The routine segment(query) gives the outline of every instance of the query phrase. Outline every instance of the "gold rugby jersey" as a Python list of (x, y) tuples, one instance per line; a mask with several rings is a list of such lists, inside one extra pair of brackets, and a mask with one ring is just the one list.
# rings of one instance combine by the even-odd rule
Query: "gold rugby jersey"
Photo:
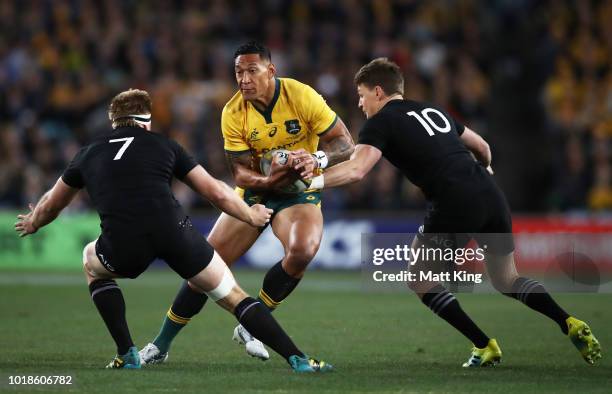
[(302, 148), (314, 154), (317, 149), (319, 137), (333, 127), (337, 120), (337, 115), (328, 106), (322, 96), (309, 86), (293, 79), (276, 77), (275, 82), (275, 91), (272, 101), (264, 111), (260, 111), (249, 102), (243, 100), (241, 93), (237, 92), (228, 102), (223, 109), (221, 124), (224, 141), (224, 149), (229, 152), (252, 151), (254, 157), (258, 159), (266, 152), (277, 149), (296, 150)]

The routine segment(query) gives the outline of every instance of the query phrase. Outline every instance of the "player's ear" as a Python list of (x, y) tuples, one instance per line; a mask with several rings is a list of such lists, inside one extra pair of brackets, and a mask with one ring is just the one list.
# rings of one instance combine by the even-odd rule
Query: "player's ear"
[(269, 78), (271, 78), (275, 76), (275, 71), (276, 73), (275, 67), (273, 63), (269, 63), (268, 66), (268, 74)]
[(377, 99), (380, 100), (383, 98), (384, 98), (384, 93), (383, 89), (379, 86), (375, 86), (375, 91)]

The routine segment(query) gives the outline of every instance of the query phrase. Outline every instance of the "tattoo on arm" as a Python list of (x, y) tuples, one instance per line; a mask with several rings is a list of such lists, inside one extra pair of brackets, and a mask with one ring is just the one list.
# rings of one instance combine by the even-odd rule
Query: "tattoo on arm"
[(329, 167), (349, 159), (354, 150), (354, 143), (350, 134), (343, 124), (340, 134), (331, 139), (326, 141), (320, 139), (319, 148), (325, 152), (328, 158), (328, 167)]
[(261, 174), (256, 170), (254, 168), (254, 159), (251, 151), (247, 151), (243, 152), (226, 152), (227, 161), (235, 183), (238, 186), (245, 189), (259, 190), (263, 190), (267, 189), (267, 185), (268, 177)]
[(228, 166), (232, 175), (235, 176), (236, 164), (247, 168), (248, 169), (252, 169), (252, 155), (251, 151), (237, 152), (230, 152), (226, 151), (225, 153)]

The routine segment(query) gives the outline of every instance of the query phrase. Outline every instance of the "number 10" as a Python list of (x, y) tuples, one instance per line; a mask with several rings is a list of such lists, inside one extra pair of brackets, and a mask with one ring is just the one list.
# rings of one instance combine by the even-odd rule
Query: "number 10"
[[(450, 122), (448, 120), (441, 112), (433, 108), (427, 108), (422, 110), (420, 115), (414, 111), (408, 112), (407, 115), (414, 116), (425, 129), (430, 136), (434, 136), (434, 131), (432, 130), (432, 126), (436, 130), (441, 133), (446, 133), (450, 132), (451, 128)], [(444, 127), (440, 127), (436, 125), (429, 115), (431, 112), (435, 113), (442, 119), (444, 123)]]

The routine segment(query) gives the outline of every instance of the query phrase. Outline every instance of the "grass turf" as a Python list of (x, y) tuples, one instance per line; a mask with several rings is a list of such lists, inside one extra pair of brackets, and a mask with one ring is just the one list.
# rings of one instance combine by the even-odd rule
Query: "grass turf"
[[(421, 392), (608, 392), (612, 379), (612, 358), (606, 357), (595, 367), (588, 366), (554, 323), (517, 302), (497, 294), (462, 294), (458, 297), (464, 308), (489, 335), (497, 338), (504, 353), (503, 363), (494, 369), (466, 370), (459, 366), (468, 357), (470, 344), (446, 323), (435, 316), (411, 295), (398, 293), (369, 293), (361, 291), (359, 274), (331, 272), (310, 272), (298, 289), (274, 314), (303, 351), (334, 364), (337, 369), (332, 375), (295, 375), (276, 353), (265, 363), (246, 356), (244, 349), (231, 341), (234, 317), (211, 304), (182, 331), (172, 347), (168, 363), (135, 371), (109, 371), (102, 369), (114, 356), (114, 345), (91, 301), (83, 279), (76, 273), (0, 272), (0, 391), (121, 392), (375, 392), (398, 393)], [(154, 337), (180, 283), (176, 274), (164, 271), (151, 271), (136, 280), (118, 281), (124, 292), (132, 335), (137, 345), (141, 347)], [(555, 296), (563, 307), (590, 324), (605, 350), (612, 341), (611, 294), (564, 294)], [(72, 375), (73, 386), (9, 386), (9, 375)], [(264, 272), (238, 271), (237, 278), (251, 294), (256, 294)]]

